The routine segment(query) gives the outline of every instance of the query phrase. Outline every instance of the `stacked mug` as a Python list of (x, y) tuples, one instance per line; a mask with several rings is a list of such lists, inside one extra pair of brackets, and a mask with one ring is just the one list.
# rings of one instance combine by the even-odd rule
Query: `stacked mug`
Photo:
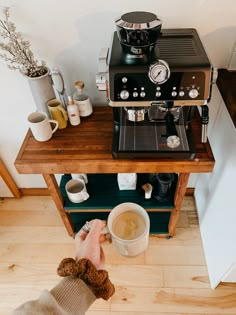
[(69, 199), (72, 203), (80, 203), (88, 199), (89, 197), (89, 195), (86, 188), (86, 184), (88, 183), (88, 179), (86, 174), (71, 174), (72, 178), (72, 179), (68, 181), (65, 187), (67, 195)]

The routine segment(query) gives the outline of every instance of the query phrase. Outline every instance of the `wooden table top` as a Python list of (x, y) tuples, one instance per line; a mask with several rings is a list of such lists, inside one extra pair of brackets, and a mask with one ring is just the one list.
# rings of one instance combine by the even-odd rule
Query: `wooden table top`
[(92, 115), (86, 118), (82, 118), (81, 124), (77, 126), (72, 126), (68, 125), (65, 129), (58, 130), (54, 133), (53, 138), (46, 142), (39, 142), (34, 139), (30, 130), (27, 133), (19, 152), (14, 165), (20, 174), (55, 174), (86, 173), (148, 173), (169, 172), (192, 173), (211, 172), (214, 166), (214, 158), (209, 143), (201, 144), (201, 123), (198, 115), (191, 121), (197, 152), (196, 157), (192, 160), (160, 159), (161, 158), (149, 159), (114, 159), (112, 156), (112, 138), (113, 126), (112, 109), (108, 106), (96, 106)]

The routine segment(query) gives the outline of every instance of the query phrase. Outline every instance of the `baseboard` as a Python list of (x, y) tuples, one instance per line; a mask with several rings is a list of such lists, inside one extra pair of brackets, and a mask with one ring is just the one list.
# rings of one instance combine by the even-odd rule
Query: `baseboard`
[[(21, 188), (19, 189), (20, 191), (22, 196), (49, 196), (50, 194), (48, 189), (46, 188)], [(186, 196), (193, 196), (194, 194), (194, 188), (187, 188), (185, 195)]]
[(194, 196), (194, 194), (195, 188), (187, 188), (185, 194), (185, 196)]
[(23, 197), (24, 196), (49, 196), (50, 194), (48, 188), (21, 188), (19, 189)]

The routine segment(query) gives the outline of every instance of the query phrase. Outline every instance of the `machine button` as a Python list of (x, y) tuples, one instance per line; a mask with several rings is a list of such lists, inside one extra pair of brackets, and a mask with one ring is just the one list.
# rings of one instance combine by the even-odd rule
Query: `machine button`
[(123, 77), (122, 80), (123, 83), (127, 83), (128, 80), (127, 77)]
[(161, 92), (159, 91), (156, 92), (156, 97), (160, 97), (161, 96)]
[(183, 97), (185, 93), (183, 92), (185, 91), (180, 91), (179, 94), (180, 97)]
[(120, 92), (120, 96), (122, 100), (125, 100), (129, 98), (129, 92), (127, 90), (123, 90)]
[(190, 90), (188, 94), (189, 94), (189, 97), (193, 99), (198, 97), (199, 93), (198, 90), (193, 88), (193, 89)]
[(174, 97), (178, 94), (177, 93), (176, 91), (172, 91), (171, 95)]
[(143, 90), (140, 94), (140, 97), (144, 98), (146, 95), (146, 94)]
[(133, 96), (134, 98), (138, 97), (138, 92), (133, 92)]

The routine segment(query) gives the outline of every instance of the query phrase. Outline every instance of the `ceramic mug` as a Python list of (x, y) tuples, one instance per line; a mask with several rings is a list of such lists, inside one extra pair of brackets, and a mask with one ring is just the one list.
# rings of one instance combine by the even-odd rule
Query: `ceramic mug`
[(72, 173), (71, 175), (72, 179), (81, 179), (87, 184), (88, 183), (88, 179), (87, 174), (81, 173), (82, 174)]
[(108, 230), (111, 235), (112, 239), (112, 243), (116, 250), (120, 255), (127, 256), (136, 256), (144, 252), (148, 245), (149, 238), (150, 224), (150, 220), (146, 210), (137, 204), (133, 203), (122, 203), (117, 206), (110, 211), (107, 221), (107, 226)]
[(80, 203), (88, 199), (89, 198), (89, 194), (87, 192), (86, 186), (84, 180), (80, 178), (76, 178), (78, 179), (72, 179), (68, 181), (65, 187), (67, 195), (70, 201), (74, 203)]
[(66, 111), (60, 101), (55, 98), (52, 99), (47, 102), (48, 109), (51, 117), (51, 118), (58, 121), (59, 125), (59, 129), (62, 129), (66, 127), (67, 125), (68, 120), (68, 116)]
[[(27, 119), (31, 130), (33, 135), (36, 140), (42, 142), (47, 141), (51, 138), (53, 134), (58, 128), (58, 122), (55, 120), (49, 120), (46, 113), (40, 112), (34, 112), (29, 115)], [(55, 124), (55, 126), (52, 130), (51, 123)]]

